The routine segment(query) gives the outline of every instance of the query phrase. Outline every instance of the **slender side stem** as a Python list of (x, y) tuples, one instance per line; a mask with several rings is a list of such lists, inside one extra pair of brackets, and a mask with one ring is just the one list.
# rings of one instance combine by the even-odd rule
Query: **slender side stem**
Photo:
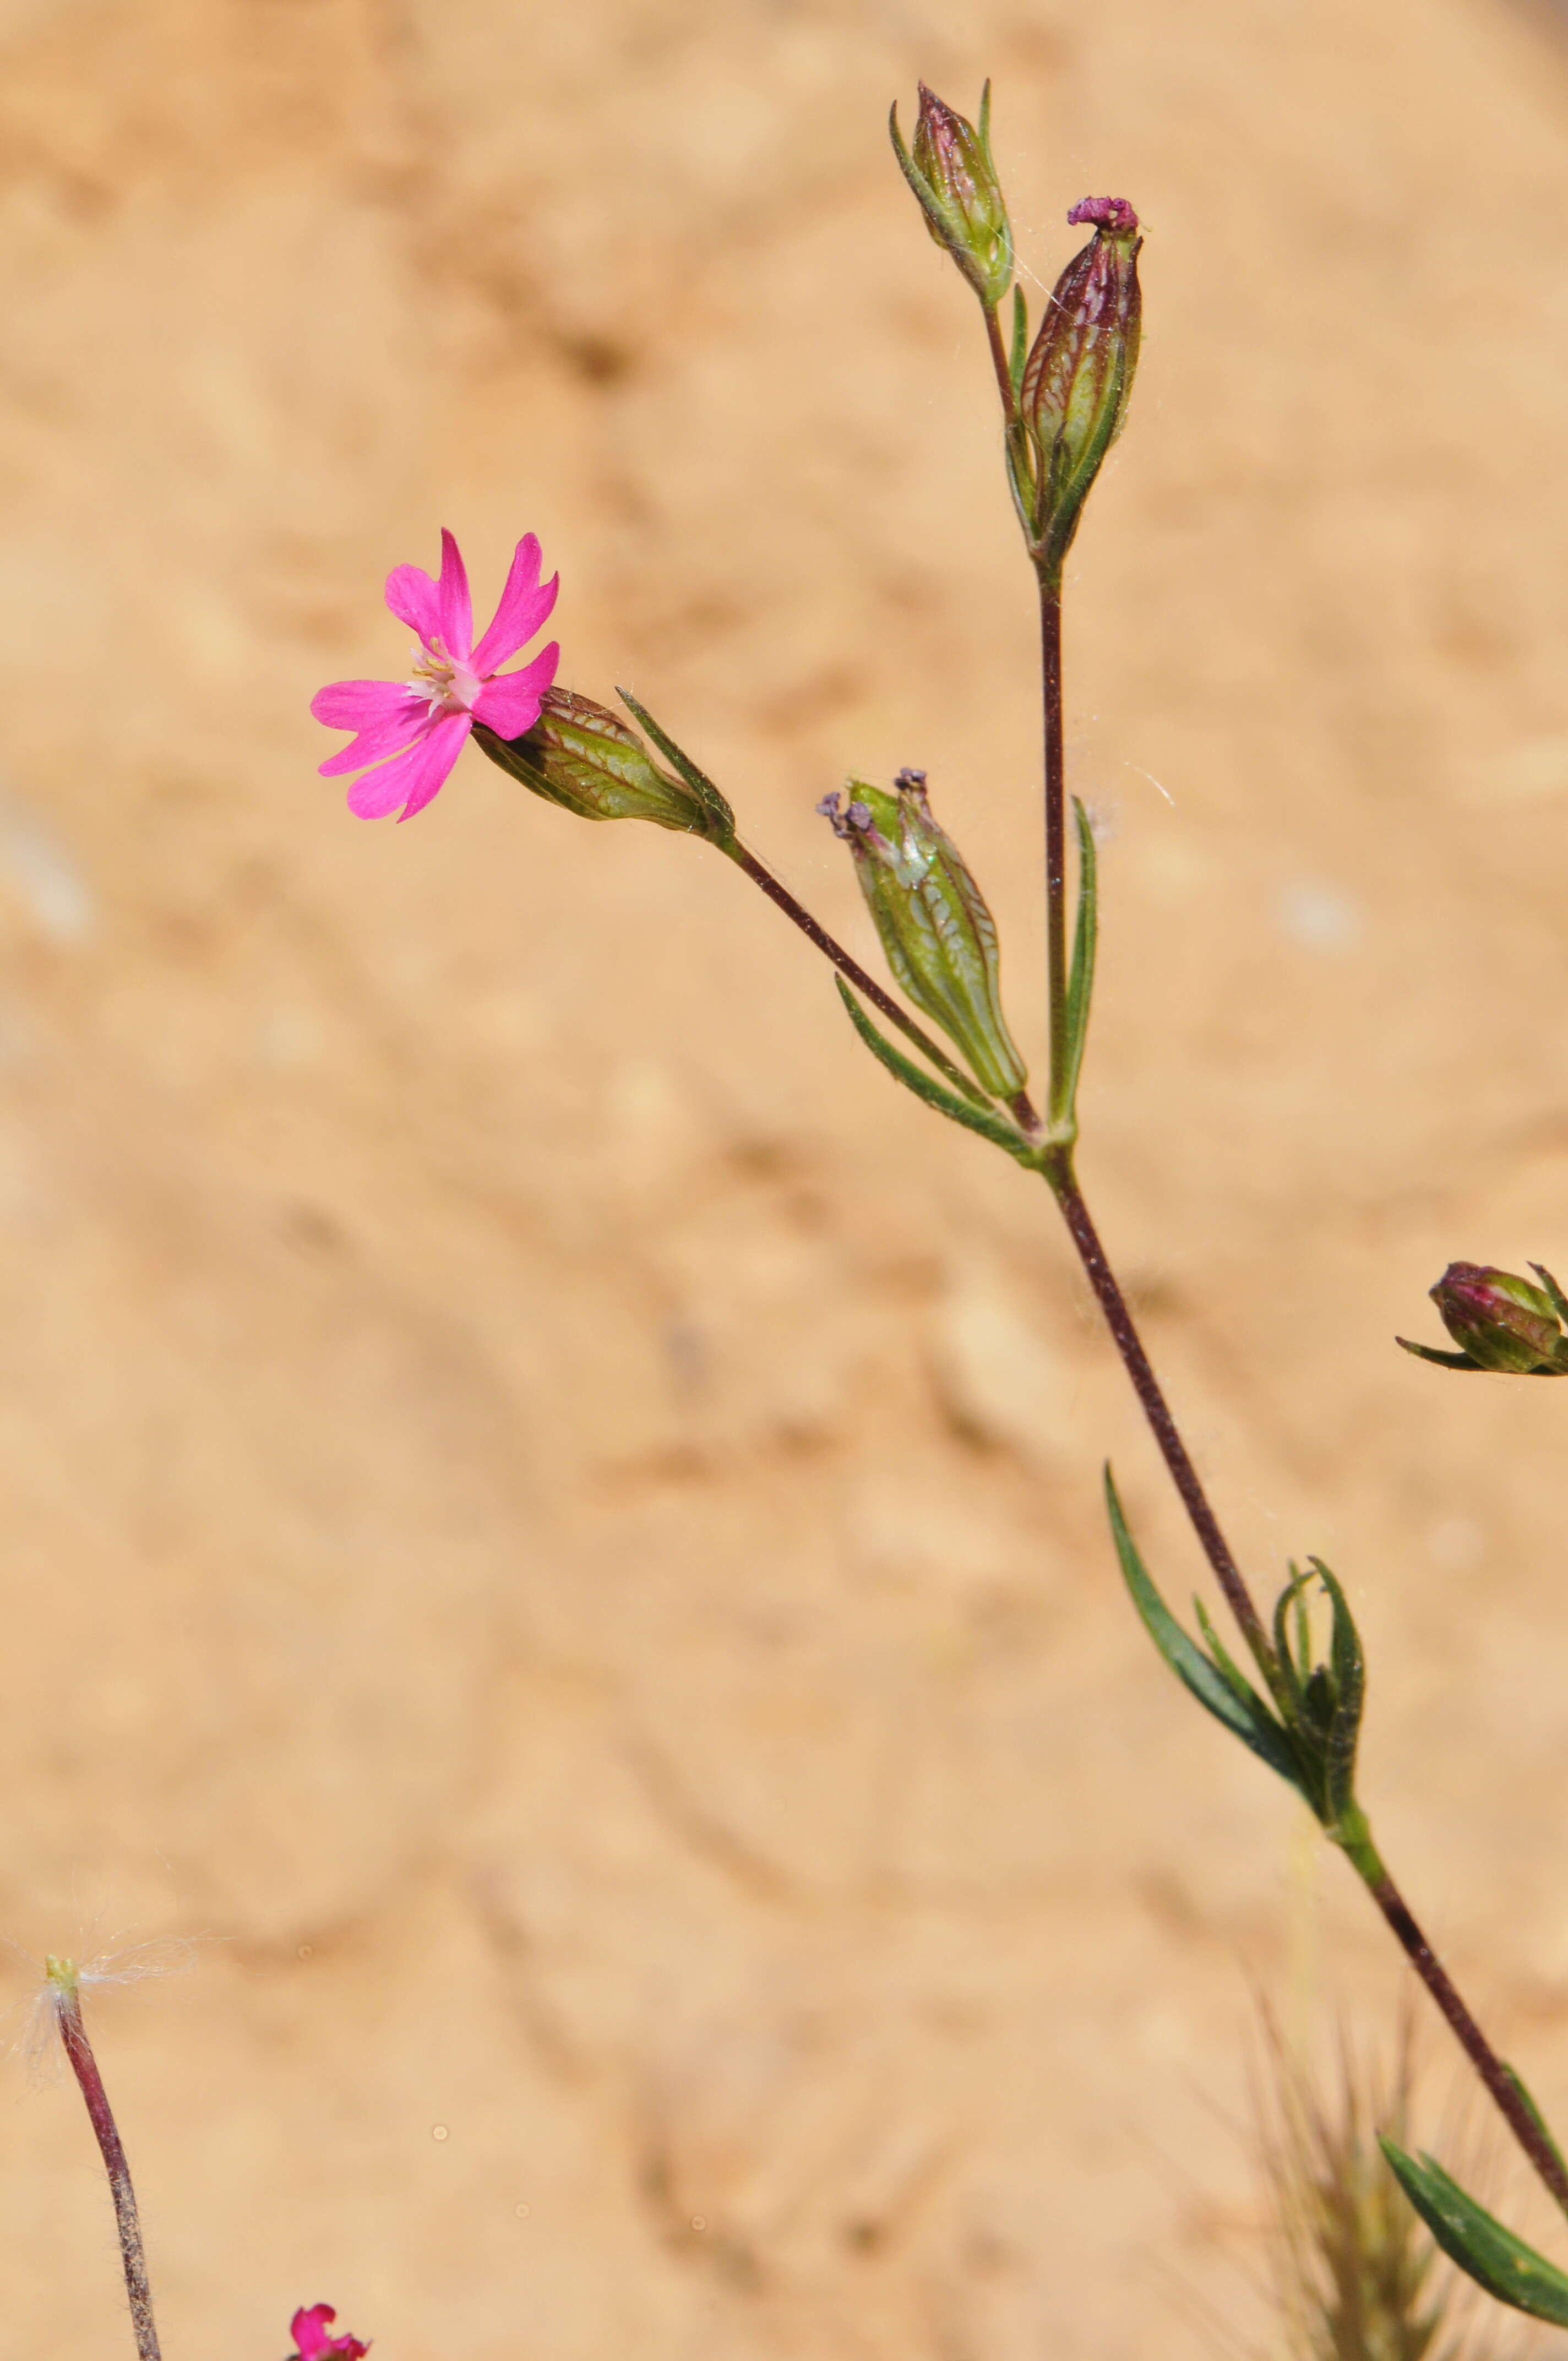
[[(721, 848), (853, 985), (968, 1098), (983, 1105), (985, 1097), (954, 1062), (828, 933), (785, 886), (737, 839)], [(1032, 1133), (1038, 1129), (1038, 1118), (1026, 1094), (1021, 1091), (1008, 1104), (1024, 1129)]]
[(1067, 1084), (1067, 955), (1065, 780), (1063, 726), (1061, 615), (1060, 587), (1041, 574), (1039, 583), (1045, 756), (1045, 823), (1047, 912), (1047, 998), (1050, 1058), (1049, 1114), (1054, 1124), (1069, 1112), (1062, 1102)]
[(110, 2182), (138, 2361), (160, 2361), (160, 2350), (154, 2320), (137, 2207), (125, 2151), (82, 2016), (76, 1983), (54, 1973), (51, 1962), (54, 2004), (63, 2046), (82, 2092)]

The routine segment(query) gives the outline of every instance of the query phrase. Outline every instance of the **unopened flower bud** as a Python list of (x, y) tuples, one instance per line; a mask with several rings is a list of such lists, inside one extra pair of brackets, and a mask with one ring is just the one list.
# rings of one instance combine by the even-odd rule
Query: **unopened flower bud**
[(859, 880), (894, 976), (907, 998), (956, 1042), (983, 1089), (999, 1099), (1011, 1100), (1024, 1088), (1027, 1072), (1006, 1028), (998, 996), (998, 942), (992, 915), (960, 854), (929, 811), (924, 772), (905, 770), (890, 791), (851, 780), (845, 796), (831, 794), (817, 807), (854, 855)]
[(912, 156), (900, 136), (895, 105), (890, 118), (890, 131), (898, 161), (923, 210), (931, 236), (948, 252), (986, 308), (994, 310), (1013, 280), (1014, 240), (991, 152), (989, 131), (990, 82), (983, 89), (978, 129), (921, 83)]
[(1100, 466), (1124, 423), (1139, 350), (1142, 311), (1136, 258), (1142, 243), (1136, 214), (1125, 200), (1085, 199), (1069, 214), (1069, 224), (1092, 224), (1095, 236), (1068, 266), (1056, 285), (1025, 370), (1019, 400), (1038, 463), (1036, 517), (1039, 554), (1050, 572), (1058, 569)]
[(1453, 1262), (1430, 1291), (1448, 1333), (1472, 1362), (1484, 1369), (1517, 1373), (1568, 1373), (1568, 1345), (1553, 1293), (1516, 1275), (1496, 1268)]
[(475, 740), (497, 764), (544, 798), (587, 819), (605, 820), (630, 818), (718, 840), (714, 812), (690, 786), (653, 763), (641, 739), (612, 712), (574, 691), (553, 687), (545, 691), (538, 722), (517, 740), (503, 741), (483, 727), (475, 728)]

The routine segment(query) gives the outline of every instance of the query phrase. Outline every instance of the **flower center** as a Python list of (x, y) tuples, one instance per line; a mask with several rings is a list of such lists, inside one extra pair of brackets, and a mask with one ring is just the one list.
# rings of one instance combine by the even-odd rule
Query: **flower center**
[(461, 659), (448, 655), (438, 637), (427, 645), (417, 645), (413, 651), (415, 661), (408, 686), (412, 693), (426, 699), (432, 715), (470, 710), (482, 685), (471, 667)]

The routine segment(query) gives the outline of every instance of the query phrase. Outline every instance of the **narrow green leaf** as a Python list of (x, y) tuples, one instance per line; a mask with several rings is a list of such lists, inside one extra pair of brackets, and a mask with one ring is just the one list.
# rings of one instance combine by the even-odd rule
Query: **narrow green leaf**
[(1359, 1634), (1340, 1582), (1320, 1559), (1310, 1562), (1330, 1597), (1332, 1617), (1329, 1659), (1334, 1687), (1334, 1705), (1324, 1752), (1325, 1798), (1332, 1819), (1336, 1822), (1355, 1807), (1354, 1781), (1356, 1752), (1365, 1693), (1365, 1661)]
[(1396, 1336), (1395, 1341), (1410, 1355), (1439, 1366), (1464, 1371), (1480, 1371), (1480, 1366), (1466, 1355), (1449, 1352)]
[(1028, 327), (1026, 302), (1021, 285), (1014, 286), (1013, 319), (1009, 364), (1009, 374), (1014, 398), (1020, 393), (1028, 348)]
[[(1298, 1572), (1292, 1565), (1291, 1578), (1276, 1601), (1273, 1618), (1273, 1635), (1282, 1676), (1296, 1713), (1305, 1719), (1305, 1681), (1310, 1672), (1309, 1636), (1299, 1592), (1311, 1578), (1310, 1570)], [(1295, 1624), (1294, 1648), (1292, 1644), (1292, 1620)], [(1293, 1620), (1290, 1610), (1297, 1609)]]
[(988, 1107), (966, 1102), (905, 1056), (880, 1032), (841, 977), (834, 977), (841, 998), (860, 1038), (884, 1067), (927, 1104), (999, 1146), (1022, 1163), (1031, 1164), (1036, 1157), (1036, 1146), (1013, 1124)]
[(616, 693), (702, 802), (724, 839), (733, 838), (736, 821), (732, 808), (713, 782), (693, 763), (638, 701), (623, 688), (618, 687)]
[(1287, 1732), (1262, 1696), (1254, 1687), (1229, 1653), (1201, 1600), (1194, 1595), (1194, 1611), (1201, 1634), (1220, 1675), (1246, 1709), (1270, 1749), (1277, 1751), (1282, 1740), (1291, 1767), (1287, 1771), (1276, 1762), (1273, 1750), (1264, 1757), (1299, 1787), (1302, 1783), (1295, 1750)]
[(1568, 2277), (1507, 2229), (1461, 2188), (1429, 2154), (1414, 2159), (1387, 2136), (1380, 2136), (1380, 2147), (1399, 2184), (1440, 2246), (1458, 2267), (1499, 2301), (1556, 2325), (1568, 2327)]
[(1093, 981), (1097, 939), (1097, 883), (1096, 852), (1091, 827), (1082, 802), (1075, 796), (1072, 800), (1079, 851), (1079, 883), (1074, 939), (1067, 994), (1064, 1069), (1053, 1113), (1059, 1118), (1072, 1115), (1086, 1043)]
[(1192, 1600), (1194, 1614), (1203, 1639), (1217, 1668), (1235, 1696), (1245, 1700), (1250, 1697), (1262, 1704), (1245, 1676), (1229, 1654), (1201, 1599), (1195, 1594)]
[(1124, 1576), (1135, 1607), (1158, 1652), (1171, 1670), (1203, 1707), (1290, 1784), (1305, 1795), (1288, 1735), (1253, 1691), (1250, 1706), (1236, 1691), (1227, 1675), (1201, 1650), (1168, 1610), (1146, 1571), (1127, 1526), (1109, 1466), (1103, 1474), (1107, 1510)]
[(1568, 2165), (1555, 2137), (1523, 2080), (1512, 2066), (1503, 2061), (1503, 2071), (1527, 2111), (1531, 2120), (1560, 2167), (1568, 2174)]

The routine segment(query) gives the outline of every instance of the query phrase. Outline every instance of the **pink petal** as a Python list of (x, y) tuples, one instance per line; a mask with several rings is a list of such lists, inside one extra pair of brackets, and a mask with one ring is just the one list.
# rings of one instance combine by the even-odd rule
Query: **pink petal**
[(472, 609), (467, 576), (461, 554), (451, 532), (442, 530), (443, 559), (439, 591), (442, 635), (447, 654), (466, 660), (472, 645)]
[(355, 680), (328, 684), (313, 698), (310, 709), (313, 717), (327, 727), (361, 730), (378, 721), (394, 704), (408, 697), (408, 689), (401, 684), (382, 681)]
[(363, 819), (385, 817), (402, 804), (402, 818), (410, 817), (430, 801), (444, 783), (471, 729), (471, 718), (466, 713), (441, 717), (413, 746), (356, 780), (348, 791), (348, 807)]
[(301, 2361), (318, 2361), (318, 2356), (329, 2349), (328, 2327), (336, 2316), (334, 2308), (325, 2303), (301, 2309), (293, 2315), (290, 2331)]
[(295, 2344), (298, 2361), (329, 2361), (329, 2356), (341, 2356), (341, 2361), (363, 2361), (370, 2347), (349, 2334), (336, 2338), (329, 2334), (329, 2325), (337, 2318), (334, 2308), (324, 2303), (296, 2311), (291, 2324), (291, 2333)]
[(539, 587), (541, 554), (537, 537), (529, 533), (518, 544), (494, 620), (473, 653), (472, 667), (482, 678), (513, 655), (544, 623), (554, 608), (558, 589), (558, 574), (547, 586)]
[(559, 644), (552, 642), (528, 665), (516, 673), (496, 676), (484, 684), (472, 708), (474, 717), (503, 739), (515, 739), (532, 727), (539, 717), (543, 693), (553, 685), (559, 661)]
[[(430, 703), (417, 694), (395, 687), (389, 680), (340, 681), (340, 687), (376, 689), (376, 697), (361, 697), (361, 721), (356, 735), (318, 766), (323, 779), (334, 779), (345, 770), (364, 770), (367, 763), (380, 763), (423, 733), (430, 717)], [(337, 722), (337, 730), (353, 727), (352, 722)]]
[(442, 634), (441, 597), (435, 583), (424, 570), (411, 565), (403, 565), (394, 568), (387, 578), (385, 596), (389, 609), (413, 631), (427, 648)]
[(363, 768), (407, 747), (415, 737), (422, 735), (429, 720), (429, 707), (424, 697), (400, 691), (394, 703), (389, 703), (378, 715), (367, 721), (351, 741), (318, 767), (321, 776), (333, 776)]

